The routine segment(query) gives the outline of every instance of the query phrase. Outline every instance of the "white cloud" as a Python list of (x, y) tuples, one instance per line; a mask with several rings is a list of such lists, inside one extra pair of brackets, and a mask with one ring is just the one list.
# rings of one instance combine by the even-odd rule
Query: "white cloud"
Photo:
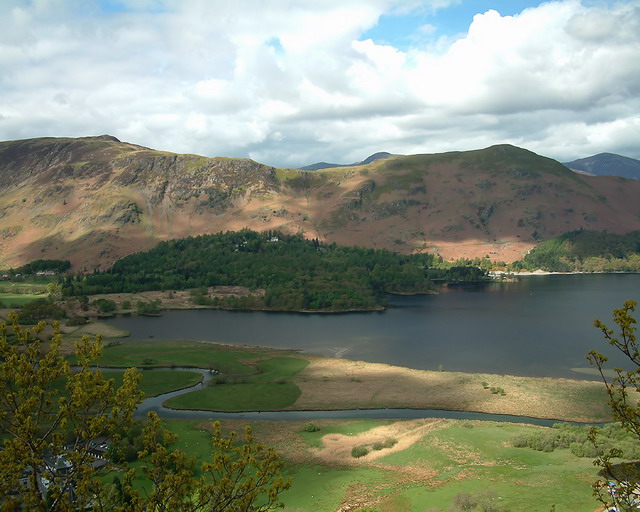
[[(0, 22), (0, 140), (51, 135), (113, 134), (121, 139), (161, 149), (210, 155), (247, 156), (272, 165), (302, 165), (320, 160), (339, 162), (357, 161), (378, 150), (407, 153), (470, 149), (507, 141), (559, 159), (571, 159), (607, 150), (639, 158), (640, 66), (640, 0), (595, 8), (586, 7), (578, 0), (551, 1), (509, 17), (490, 10), (477, 14), (467, 32), (454, 39), (439, 39), (433, 46), (402, 50), (361, 37), (383, 14), (432, 11), (454, 3), (450, 0), (320, 0), (208, 1), (202, 0), (126, 1), (123, 12), (102, 12), (98, 0), (6, 0)], [(438, 28), (426, 23), (423, 30), (434, 33)]]

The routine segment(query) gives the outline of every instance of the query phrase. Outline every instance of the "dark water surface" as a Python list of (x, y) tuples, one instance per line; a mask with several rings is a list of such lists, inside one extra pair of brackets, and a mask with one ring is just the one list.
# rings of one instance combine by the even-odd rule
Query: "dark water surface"
[[(491, 283), (483, 285), (445, 289), (438, 295), (404, 297), (391, 296), (387, 310), (382, 312), (338, 314), (313, 314), (203, 310), (169, 311), (158, 318), (140, 317), (116, 318), (108, 323), (132, 333), (132, 339), (175, 339), (213, 341), (221, 343), (298, 349), (304, 352), (371, 362), (379, 362), (419, 369), (439, 369), (454, 371), (579, 378), (588, 376), (572, 369), (587, 367), (586, 353), (593, 348), (615, 357), (592, 324), (597, 317), (612, 327), (611, 312), (629, 299), (640, 300), (640, 274), (601, 274), (596, 275), (560, 275), (521, 277), (518, 283)], [(622, 358), (611, 357), (611, 367), (622, 364)]]

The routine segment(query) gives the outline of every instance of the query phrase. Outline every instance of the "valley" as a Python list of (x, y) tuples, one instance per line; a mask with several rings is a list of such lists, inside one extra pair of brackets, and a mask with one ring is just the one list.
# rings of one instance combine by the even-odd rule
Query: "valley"
[[(500, 145), (474, 151), (387, 157), (354, 165), (315, 170), (277, 169), (245, 159), (211, 158), (156, 151), (105, 136), (75, 139), (49, 138), (0, 143), (0, 268), (12, 270), (28, 262), (54, 259), (72, 267), (65, 276), (3, 284), (1, 318), (35, 299), (62, 306), (70, 321), (64, 327), (63, 353), (70, 357), (83, 336), (102, 335), (105, 344), (99, 364), (118, 385), (127, 366), (140, 368), (143, 395), (163, 417), (164, 426), (180, 435), (177, 447), (203, 461), (210, 448), (211, 419), (222, 413), (223, 429), (239, 431), (249, 422), (259, 440), (283, 455), (285, 475), (294, 477), (294, 485), (282, 495), (286, 511), (395, 512), (419, 510), (596, 510), (590, 486), (598, 477), (583, 426), (550, 426), (551, 421), (604, 424), (612, 419), (605, 388), (583, 357), (603, 341), (591, 322), (636, 295), (638, 274), (538, 275), (492, 282), (483, 273), (519, 260), (522, 268), (593, 271), (638, 269), (637, 232), (640, 228), (639, 182), (574, 173), (555, 161), (514, 146)], [(314, 415), (310, 420), (283, 419), (277, 415), (298, 412)], [(597, 431), (604, 442), (620, 434), (607, 427)], [(54, 330), (47, 326), (41, 334), (45, 343)], [(469, 415), (467, 419), (447, 418), (448, 412)], [(425, 417), (399, 418), (405, 410)], [(134, 485), (144, 489), (150, 482), (140, 478)]]
[[(550, 452), (521, 445), (521, 438), (555, 436), (554, 430), (572, 428), (570, 435), (584, 443), (587, 427), (541, 427), (528, 424), (529, 420), (506, 422), (429, 418), (405, 420), (319, 419), (295, 421), (223, 418), (223, 429), (239, 431), (249, 422), (258, 440), (277, 449), (285, 459), (284, 475), (293, 477), (293, 487), (282, 496), (286, 511), (343, 511), (364, 509), (386, 511), (418, 510), (428, 506), (437, 511), (464, 500), (498, 504), (506, 510), (523, 511), (542, 505), (578, 510), (593, 510), (597, 507), (588, 487), (596, 475), (590, 459), (564, 447)], [(606, 422), (609, 413), (602, 384), (596, 381), (579, 381), (413, 370), (367, 363), (307, 356), (288, 351), (222, 346), (216, 344), (157, 340), (142, 342), (115, 338), (107, 341), (101, 364), (119, 367), (135, 365), (143, 368), (141, 387), (148, 395), (187, 385), (185, 377), (192, 373), (178, 366), (196, 364), (221, 369), (203, 389), (182, 396), (194, 395), (191, 401), (168, 400), (168, 407), (235, 409), (242, 403), (247, 410), (282, 408), (289, 409), (392, 407), (429, 407), (495, 411), (581, 421)], [(164, 425), (179, 436), (178, 448), (202, 461), (207, 457), (211, 421), (200, 419), (171, 419), (170, 411)], [(288, 387), (298, 388), (300, 394), (287, 405), (282, 402)], [(485, 389), (484, 379), (505, 388), (504, 395)], [(119, 383), (118, 371), (106, 373)]]
[[(358, 418), (348, 412), (341, 419), (271, 420), (238, 417), (221, 419), (224, 430), (240, 431), (250, 423), (258, 441), (278, 449), (284, 459), (284, 475), (293, 477), (293, 486), (281, 496), (287, 511), (354, 511), (399, 512), (407, 510), (448, 510), (455, 506), (486, 506), (513, 511), (552, 508), (590, 512), (598, 507), (589, 487), (598, 476), (590, 455), (580, 452), (587, 430), (560, 434), (575, 444), (550, 450), (520, 445), (521, 440), (532, 436), (542, 444), (555, 437), (555, 428), (531, 425), (528, 417), (602, 423), (610, 419), (604, 386), (597, 380), (517, 376), (517, 372), (454, 372), (447, 362), (444, 369), (418, 370), (385, 364), (325, 357), (299, 351), (247, 347), (247, 341), (222, 344), (170, 339), (169, 324), (188, 337), (194, 321), (171, 317), (169, 312), (160, 317), (126, 317), (117, 320), (139, 320), (149, 328), (157, 324), (160, 332), (130, 333), (117, 327), (118, 321), (94, 322), (78, 327), (66, 326), (62, 350), (69, 355), (81, 335), (104, 335), (104, 348), (100, 365), (142, 368), (141, 389), (149, 396), (192, 385), (201, 376), (183, 367), (194, 366), (218, 371), (204, 387), (165, 401), (170, 410), (163, 424), (180, 437), (176, 447), (199, 460), (206, 460), (210, 446), (211, 419), (216, 419), (215, 411), (189, 419), (192, 409), (225, 410), (357, 410), (358, 414), (370, 408), (443, 409), (435, 418), (397, 419), (390, 409), (385, 420)], [(502, 296), (513, 312), (529, 310), (533, 322), (553, 295), (560, 304), (570, 300), (585, 316), (593, 315), (587, 304), (601, 311), (636, 287), (637, 275), (530, 276), (524, 289), (516, 283), (489, 283), (489, 287), (466, 289), (422, 297), (398, 297), (399, 303), (383, 313), (358, 313), (342, 315), (214, 311), (174, 311), (175, 315), (200, 313), (229, 315), (229, 330), (226, 334), (224, 316), (202, 324), (219, 341), (248, 323), (248, 314), (269, 317), (279, 326), (271, 333), (263, 326), (250, 337), (254, 346), (289, 336), (309, 338), (311, 332), (329, 331), (337, 339), (349, 336), (334, 329), (346, 318), (361, 326), (399, 311), (418, 313), (421, 300), (442, 301), (444, 309), (433, 312), (439, 316), (447, 309), (459, 317), (462, 310), (483, 351), (470, 354), (475, 366), (494, 358), (512, 363), (502, 346), (495, 355), (487, 352), (491, 344), (478, 336), (483, 330), (494, 331), (503, 307), (495, 307), (495, 320), (487, 316), (489, 309), (478, 307)], [(445, 409), (521, 416), (507, 422), (473, 419), (443, 419)], [(473, 345), (456, 350), (451, 341), (465, 342), (445, 321), (443, 334), (431, 334), (423, 344), (445, 337), (454, 361)], [(553, 352), (543, 346), (532, 347), (542, 361), (561, 360), (559, 343), (552, 338)], [(284, 321), (290, 319), (311, 320), (300, 333)], [(584, 319), (571, 319), (573, 335), (579, 337)], [(547, 336), (559, 327), (547, 310)], [(531, 341), (513, 339), (514, 350), (521, 353)], [(581, 358), (585, 353), (569, 339), (566, 347)], [(122, 370), (105, 373), (119, 383)], [(530, 297), (539, 297), (540, 312), (533, 309)], [(400, 348), (388, 338), (386, 342), (395, 353)], [(436, 345), (442, 356), (438, 361), (446, 361), (443, 345)], [(415, 345), (408, 351), (415, 362), (417, 353)], [(578, 296), (584, 300), (585, 308), (574, 304)], [(136, 480), (135, 485), (144, 488), (146, 480)], [(479, 317), (468, 316), (476, 308)], [(406, 325), (406, 317), (394, 320)], [(186, 416), (172, 420), (174, 413)]]

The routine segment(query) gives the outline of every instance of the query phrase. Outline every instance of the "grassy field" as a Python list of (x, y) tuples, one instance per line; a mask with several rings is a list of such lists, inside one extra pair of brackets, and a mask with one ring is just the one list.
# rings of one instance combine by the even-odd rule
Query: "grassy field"
[[(599, 381), (524, 377), (516, 376), (416, 370), (388, 365), (308, 356), (311, 364), (293, 379), (303, 392), (295, 405), (298, 409), (365, 408), (407, 408), (460, 410), (555, 419), (568, 421), (601, 422), (609, 421), (610, 417), (605, 386)], [(493, 393), (490, 388), (501, 389), (505, 393)]]
[[(171, 391), (183, 388), (197, 384), (201, 379), (201, 374), (194, 372), (173, 370), (159, 371), (156, 370), (152, 371), (141, 371), (142, 377), (140, 387), (147, 397), (156, 396)], [(123, 372), (109, 372), (104, 373), (106, 377), (114, 379), (114, 384), (119, 387), (122, 383)]]
[(247, 349), (204, 343), (185, 341), (159, 341), (129, 342), (123, 342), (116, 345), (105, 347), (100, 364), (106, 366), (130, 367), (135, 366), (141, 367), (146, 366), (188, 366), (206, 369), (213, 368), (228, 376), (234, 377), (251, 375), (256, 372), (254, 363), (256, 359), (292, 354), (296, 353), (292, 351), (280, 351), (268, 349)]
[[(124, 367), (163, 367), (192, 366), (219, 371), (218, 385), (173, 399), (168, 405), (177, 408), (220, 410), (254, 410), (293, 409), (308, 410), (373, 408), (405, 408), (459, 410), (548, 418), (566, 421), (602, 422), (610, 420), (605, 387), (600, 381), (577, 380), (414, 370), (400, 367), (299, 354), (294, 351), (228, 346), (197, 342), (152, 340), (141, 342), (116, 340), (115, 345), (105, 347), (101, 365)], [(491, 393), (491, 387), (501, 389), (505, 393)]]
[[(302, 422), (253, 422), (253, 428), (258, 440), (276, 448), (286, 460), (285, 474), (293, 478), (293, 487), (281, 496), (287, 512), (322, 512), (356, 510), (361, 507), (370, 512), (444, 511), (465, 493), (473, 499), (494, 505), (486, 510), (507, 510), (513, 512), (549, 511), (554, 504), (557, 511), (588, 512), (596, 510), (599, 504), (592, 498), (590, 484), (598, 476), (590, 458), (577, 458), (567, 450), (557, 450), (551, 453), (538, 452), (528, 448), (514, 448), (510, 441), (518, 435), (538, 430), (542, 427), (486, 422), (446, 420), (374, 421), (343, 421), (323, 420), (316, 423), (320, 430), (306, 433)], [(208, 456), (207, 423), (168, 421), (167, 426), (181, 437), (181, 448), (201, 460)], [(384, 438), (391, 431), (397, 442), (393, 447), (372, 451), (370, 455), (356, 459), (350, 455), (351, 447)], [(239, 422), (224, 422), (223, 427), (242, 432), (243, 424)]]
[(33, 277), (14, 280), (16, 281), (0, 281), (0, 303), (6, 308), (11, 308), (20, 307), (24, 304), (39, 298), (47, 298), (47, 285), (55, 279), (46, 275), (41, 277)]
[[(146, 397), (151, 397), (175, 390), (184, 388), (198, 383), (201, 379), (201, 375), (195, 372), (171, 370), (159, 371), (141, 371), (142, 378), (140, 384), (140, 388), (144, 393)], [(115, 387), (122, 386), (124, 370), (120, 371), (107, 371), (103, 373), (106, 379), (113, 379)], [(64, 386), (65, 382), (60, 381), (57, 387), (61, 390)]]
[(279, 357), (255, 362), (255, 373), (245, 378), (240, 382), (227, 383), (226, 380), (214, 381), (208, 388), (177, 397), (167, 401), (165, 405), (169, 407), (181, 409), (201, 409), (221, 411), (272, 410), (286, 409), (292, 406), (301, 394), (299, 387), (291, 382), (294, 375), (301, 371), (308, 365), (308, 361), (303, 359)]
[(0, 303), (6, 308), (16, 308), (21, 306), (36, 299), (42, 298), (46, 298), (48, 296), (45, 294), (19, 293), (0, 293)]
[(126, 342), (105, 346), (100, 364), (104, 366), (129, 367), (161, 367), (190, 366), (217, 370), (220, 374), (213, 379), (208, 388), (177, 397), (166, 402), (167, 406), (180, 409), (200, 409), (222, 411), (262, 410), (277, 410), (291, 407), (301, 395), (299, 387), (291, 381), (294, 375), (303, 370), (309, 363), (305, 359), (283, 356), (296, 354), (295, 352), (258, 349), (239, 349), (206, 343), (165, 341), (148, 341), (146, 342)]
[[(549, 511), (554, 504), (557, 511), (594, 511), (597, 507), (589, 486), (597, 476), (590, 458), (579, 458), (566, 449), (547, 453), (512, 446), (512, 439), (523, 433), (539, 431), (541, 427), (490, 422), (423, 419), (402, 421), (351, 420), (318, 420), (315, 431), (306, 431), (304, 422), (252, 422), (258, 440), (279, 450), (285, 461), (285, 475), (293, 477), (293, 487), (282, 496), (288, 512), (354, 511), (362, 508), (368, 512), (444, 511), (461, 498), (484, 503), (486, 510)], [(292, 351), (224, 346), (206, 343), (155, 340), (142, 342), (108, 340), (100, 364), (121, 367), (165, 367), (166, 371), (143, 371), (142, 390), (149, 396), (192, 384), (201, 378), (197, 373), (168, 369), (185, 365), (219, 369), (221, 375), (206, 389), (177, 397), (168, 404), (174, 407), (223, 410), (248, 410), (374, 407), (406, 407), (469, 410), (543, 417), (600, 421), (607, 418), (606, 396), (600, 382), (559, 379), (537, 379), (511, 376), (420, 371), (383, 365), (307, 356)], [(205, 422), (169, 420), (165, 423), (180, 436), (177, 447), (204, 461), (209, 455), (209, 424)], [(242, 432), (244, 422), (224, 421), (224, 428)], [(122, 373), (116, 371), (108, 376), (119, 382)], [(505, 394), (491, 393), (491, 387), (501, 387)], [(357, 458), (352, 455), (355, 447), (365, 454)], [(87, 331), (75, 330), (75, 337)], [(141, 478), (136, 485), (145, 486)]]

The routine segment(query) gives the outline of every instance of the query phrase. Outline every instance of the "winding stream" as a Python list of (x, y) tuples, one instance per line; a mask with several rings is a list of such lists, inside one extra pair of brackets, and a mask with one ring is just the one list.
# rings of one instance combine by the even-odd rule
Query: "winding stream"
[[(529, 424), (544, 426), (551, 426), (560, 420), (544, 419), (520, 416), (460, 411), (429, 409), (363, 409), (341, 410), (296, 410), (274, 411), (230, 412), (217, 412), (205, 410), (196, 410), (174, 409), (163, 406), (164, 402), (174, 397), (202, 389), (207, 387), (210, 380), (213, 375), (210, 371), (193, 367), (176, 367), (175, 370), (196, 372), (201, 374), (202, 378), (200, 382), (192, 386), (145, 399), (138, 407), (135, 416), (139, 418), (146, 417), (147, 413), (152, 411), (157, 413), (159, 417), (167, 419), (200, 420), (261, 420), (282, 421), (336, 419), (397, 419), (442, 418), (451, 419), (492, 421)], [(166, 368), (157, 368), (156, 370), (166, 370)]]

